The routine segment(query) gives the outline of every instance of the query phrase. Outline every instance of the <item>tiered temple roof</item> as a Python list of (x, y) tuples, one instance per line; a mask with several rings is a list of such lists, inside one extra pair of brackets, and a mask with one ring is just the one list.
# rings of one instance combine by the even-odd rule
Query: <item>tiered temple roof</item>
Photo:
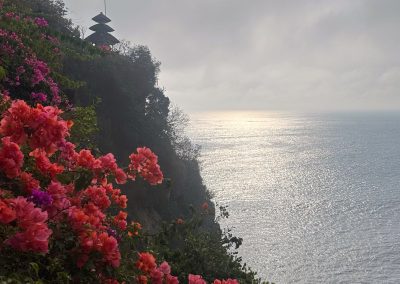
[(95, 32), (94, 33), (87, 37), (86, 40), (96, 45), (96, 46), (100, 46), (104, 45), (111, 46), (116, 44), (120, 41), (114, 37), (114, 36), (109, 33), (115, 31), (105, 23), (108, 23), (112, 21), (107, 17), (107, 16), (102, 13), (98, 15), (91, 19), (97, 23), (97, 24), (94, 25), (89, 29)]

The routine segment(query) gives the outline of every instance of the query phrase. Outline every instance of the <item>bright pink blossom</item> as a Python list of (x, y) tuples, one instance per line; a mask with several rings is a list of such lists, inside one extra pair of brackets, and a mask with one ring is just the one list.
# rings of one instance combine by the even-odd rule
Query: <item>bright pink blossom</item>
[(139, 275), (137, 278), (137, 283), (140, 284), (147, 284), (148, 282), (148, 278), (144, 275)]
[(40, 187), (40, 182), (33, 177), (31, 173), (23, 172), (22, 172), (19, 177), (21, 181), (25, 191), (30, 194), (32, 190)]
[(48, 216), (47, 212), (43, 212), (40, 208), (36, 208), (34, 203), (29, 201), (23, 197), (18, 197), (12, 200), (12, 204), (16, 213), (18, 226), (25, 229), (30, 227), (31, 223), (43, 223), (47, 221)]
[(60, 174), (64, 171), (64, 167), (55, 163), (51, 163), (47, 155), (43, 150), (37, 149), (30, 153), (30, 156), (34, 157), (35, 159), (37, 169), (43, 174), (43, 175), (48, 176), (54, 179), (56, 175)]
[(165, 274), (170, 274), (171, 272), (171, 268), (168, 263), (168, 262), (165, 261), (163, 262), (159, 265), (158, 269), (164, 273)]
[(46, 211), (47, 209), (48, 214), (52, 217), (67, 209), (71, 206), (71, 204), (67, 196), (69, 190), (68, 188), (57, 181), (52, 181), (47, 188), (47, 193), (51, 196), (52, 200), (52, 201), (51, 205), (47, 206)]
[(149, 273), (156, 268), (156, 262), (155, 258), (151, 253), (143, 252), (141, 253), (139, 253), (139, 258), (137, 262), (136, 263), (136, 267), (140, 270), (146, 273)]
[(18, 227), (22, 229), (22, 231), (9, 238), (6, 242), (14, 248), (21, 251), (27, 251), (40, 252), (44, 253), (48, 252), (48, 241), (52, 231), (47, 226), (46, 222), (48, 217), (47, 213), (36, 207), (33, 203), (22, 197), (18, 197), (10, 201), (15, 211)]
[(76, 157), (76, 161), (78, 166), (88, 169), (93, 170), (101, 168), (101, 164), (92, 154), (90, 150), (88, 150), (84, 149), (79, 152)]
[(170, 275), (167, 275), (165, 279), (165, 283), (168, 284), (179, 284), (179, 282), (178, 277)]
[(107, 195), (106, 190), (104, 187), (94, 186), (90, 186), (82, 192), (82, 197), (87, 199), (95, 205), (103, 210), (108, 208), (111, 204), (111, 202), (108, 196)]
[(155, 284), (161, 284), (163, 283), (164, 273), (158, 269), (155, 269), (151, 271), (150, 275), (152, 282), (150, 283)]
[(11, 137), (3, 137), (2, 140), (2, 147), (0, 150), (0, 170), (5, 173), (8, 178), (14, 178), (19, 176), (21, 172), (21, 168), (23, 164), (23, 160), (24, 156), (19, 147), (16, 143), (11, 142)]
[(125, 184), (127, 180), (127, 176), (125, 172), (121, 169), (120, 168), (116, 169), (114, 173), (116, 182), (118, 184)]
[(32, 99), (33, 99), (38, 102), (45, 102), (47, 99), (47, 95), (41, 92), (37, 93), (33, 92), (31, 94)]
[(220, 280), (216, 279), (217, 280), (214, 280), (213, 284), (239, 284), (239, 282), (235, 279)]
[(41, 148), (48, 154), (52, 154), (58, 149), (57, 144), (64, 142), (66, 137), (69, 136), (69, 130), (72, 126), (72, 122), (64, 120), (60, 118), (62, 111), (56, 107), (48, 106), (45, 107), (39, 104), (35, 108), (28, 106), (23, 100), (16, 100), (4, 114), (0, 124), (0, 134), (11, 137), (11, 141), (20, 145), (27, 141), (29, 145), (32, 149)]
[(7, 202), (5, 202), (2, 200), (0, 200), (0, 223), (5, 224), (7, 224), (15, 220), (16, 218), (16, 213), (14, 209), (7, 204)]
[(37, 26), (42, 27), (46, 27), (48, 26), (48, 22), (43, 18), (38, 18), (38, 17), (34, 19), (34, 22)]
[(27, 58), (25, 59), (25, 63), (32, 68), (33, 72), (31, 82), (33, 86), (37, 85), (41, 82), (46, 80), (46, 78), (50, 72), (50, 70), (46, 63), (33, 57), (34, 58)]
[(126, 230), (127, 226), (127, 223), (126, 219), (127, 217), (127, 213), (123, 211), (120, 211), (117, 216), (114, 217), (114, 223), (122, 230)]
[(207, 284), (205, 280), (199, 275), (197, 275), (189, 274), (188, 279), (189, 280), (188, 284)]
[(114, 237), (110, 236), (106, 233), (103, 233), (99, 235), (99, 250), (103, 255), (105, 259), (108, 263), (114, 267), (118, 267), (120, 264), (121, 255), (120, 254), (117, 241)]
[(48, 242), (49, 238), (52, 233), (52, 231), (48, 228), (46, 224), (42, 223), (35, 223), (30, 225), (27, 229), (21, 232), (16, 234), (7, 240), (6, 243), (13, 247), (14, 249), (19, 250), (25, 252), (30, 251), (44, 253), (48, 253)]
[(149, 148), (143, 147), (141, 148), (137, 148), (137, 154), (132, 153), (129, 157), (131, 161), (129, 168), (131, 172), (131, 178), (134, 179), (135, 177), (135, 173), (139, 174), (147, 181), (152, 185), (154, 185), (162, 183), (163, 175), (158, 164), (158, 158)]
[(116, 171), (118, 167), (116, 161), (116, 160), (113, 154), (109, 153), (109, 154), (103, 156), (99, 158), (100, 164), (101, 162), (101, 167), (103, 171), (108, 171), (112, 172)]

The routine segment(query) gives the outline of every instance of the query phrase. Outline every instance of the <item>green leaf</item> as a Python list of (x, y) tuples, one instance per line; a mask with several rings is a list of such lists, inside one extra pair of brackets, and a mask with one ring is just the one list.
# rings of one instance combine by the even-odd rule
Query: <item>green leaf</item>
[(38, 264), (33, 262), (31, 262), (30, 265), (31, 269), (35, 272), (35, 276), (39, 277), (37, 276), (39, 276), (39, 271), (40, 269)]
[(0, 68), (0, 81), (6, 77), (6, 71), (1, 65)]

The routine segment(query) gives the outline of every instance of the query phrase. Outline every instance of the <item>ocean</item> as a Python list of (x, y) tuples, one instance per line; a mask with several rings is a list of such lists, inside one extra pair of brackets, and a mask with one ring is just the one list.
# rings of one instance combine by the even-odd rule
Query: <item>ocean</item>
[(231, 217), (221, 221), (222, 228), (232, 228), (233, 233), (244, 240), (238, 252), (245, 262), (256, 271), (261, 278), (278, 283), (400, 283), (400, 113), (375, 113), (299, 114), (264, 112), (209, 112), (191, 114), (191, 125), (187, 132), (194, 142), (202, 147), (200, 160), (202, 176), (207, 187), (214, 195), (213, 201), (228, 208)]

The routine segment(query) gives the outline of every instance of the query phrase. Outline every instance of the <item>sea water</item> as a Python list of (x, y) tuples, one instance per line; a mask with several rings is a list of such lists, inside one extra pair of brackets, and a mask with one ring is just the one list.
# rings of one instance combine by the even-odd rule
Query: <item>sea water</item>
[(207, 187), (214, 195), (214, 202), (228, 207), (230, 218), (221, 221), (222, 228), (232, 228), (234, 234), (244, 239), (238, 254), (264, 279), (280, 283), (400, 283), (400, 113), (362, 113), (316, 114), (312, 115), (265, 112), (214, 112), (214, 113), (192, 113), (188, 132), (193, 141), (202, 147), (200, 159), (203, 179)]

